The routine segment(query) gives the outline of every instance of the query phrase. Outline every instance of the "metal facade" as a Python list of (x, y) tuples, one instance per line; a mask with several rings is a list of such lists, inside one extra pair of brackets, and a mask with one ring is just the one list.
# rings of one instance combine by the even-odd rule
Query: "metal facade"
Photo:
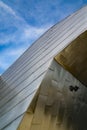
[(0, 80), (0, 130), (6, 130), (10, 129), (12, 130), (12, 126), (14, 125), (14, 130), (16, 130), (17, 127), (23, 115), (27, 109), (29, 105), (29, 104), (32, 100), (46, 73), (48, 68), (52, 61), (55, 56), (69, 44), (82, 33), (87, 30), (87, 7), (85, 7), (68, 17), (66, 19), (50, 28), (47, 32), (36, 41), (30, 48), (26, 50), (22, 56), (10, 67), (1, 75)]
[(87, 92), (87, 88), (83, 85), (67, 71), (62, 67), (54, 60), (53, 61), (49, 68), (43, 80), (37, 93), (23, 118), (17, 130), (83, 130), (81, 129), (87, 130), (87, 104), (87, 95), (86, 97)]

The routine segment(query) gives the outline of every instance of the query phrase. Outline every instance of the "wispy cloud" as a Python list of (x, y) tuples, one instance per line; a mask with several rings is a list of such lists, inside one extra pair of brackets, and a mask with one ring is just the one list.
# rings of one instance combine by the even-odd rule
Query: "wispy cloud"
[(84, 0), (71, 0), (73, 1), (68, 0), (64, 1), (66, 0), (41, 0), (36, 2), (35, 0), (29, 0), (31, 1), (25, 0), (15, 0), (15, 2), (11, 1), (11, 2), (7, 0), (7, 1), (4, 0), (7, 4), (14, 8), (14, 10), (18, 12), (18, 14), (22, 16), (24, 18), (26, 22), (31, 24), (32, 25), (38, 26), (42, 26), (48, 23), (54, 24), (55, 22), (59, 21), (63, 18), (72, 13), (84, 5)]
[(0, 69), (1, 67), (0, 72), (1, 74), (7, 67), (20, 56), (23, 52), (28, 47), (41, 35), (49, 28), (54, 24), (59, 21), (66, 17), (83, 6), (83, 5), (87, 3), (87, 1), (79, 0), (75, 1), (77, 0), (70, 1), (70, 0), (63, 1), (65, 0), (42, 0), (35, 2), (37, 1), (31, 0), (10, 0), (0, 0)]
[(23, 50), (25, 49), (21, 48), (16, 49), (16, 52), (15, 49), (11, 48), (12, 49), (7, 48), (5, 51), (1, 52), (0, 57), (0, 73), (2, 73), (2, 71), (6, 69), (8, 66), (9, 68), (9, 63), (10, 65), (13, 61), (14, 63), (14, 59), (17, 59), (19, 54), (20, 55), (25, 51)]
[[(0, 32), (1, 37), (0, 42), (0, 44), (7, 44), (15, 42), (15, 44), (22, 40), (26, 41), (33, 38), (34, 39), (41, 35), (44, 32), (51, 26), (52, 26), (51, 24), (43, 26), (44, 27), (35, 27), (31, 26), (28, 24), (27, 23), (22, 17), (18, 16), (17, 15), (13, 9), (5, 4), (6, 3), (0, 2), (0, 8), (3, 8), (4, 10), (5, 11), (1, 10), (0, 9), (1, 18), (0, 22), (3, 23), (4, 26), (0, 28), (2, 28)], [(10, 20), (9, 18), (10, 16)], [(4, 17), (5, 16), (7, 17)]]
[(21, 16), (17, 15), (17, 12), (16, 12), (10, 7), (4, 3), (5, 2), (0, 1), (0, 65), (1, 71), (0, 73), (2, 73), (2, 71), (7, 69), (12, 62), (18, 58), (25, 50), (26, 48), (30, 46), (31, 43), (35, 41), (36, 37), (37, 38), (43, 33), (51, 26), (50, 24), (42, 27), (36, 27), (36, 26), (34, 27), (28, 24)]
[(41, 27), (34, 27), (30, 26), (24, 29), (24, 38), (27, 39), (36, 39), (41, 35), (49, 28), (53, 25), (50, 24), (45, 26), (44, 26), (40, 28)]
[(0, 8), (2, 8), (7, 12), (8, 12), (13, 15), (16, 16), (15, 11), (13, 11), (13, 9), (5, 4), (4, 2), (0, 1)]

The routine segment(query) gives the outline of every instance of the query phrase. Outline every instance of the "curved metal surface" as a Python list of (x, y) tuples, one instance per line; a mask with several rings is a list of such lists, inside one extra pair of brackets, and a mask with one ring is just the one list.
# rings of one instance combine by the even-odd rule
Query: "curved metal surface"
[[(83, 130), (81, 129), (87, 130), (87, 122), (86, 124), (87, 116), (87, 95), (86, 97), (84, 96), (87, 92), (87, 88), (83, 85), (68, 72), (61, 67), (56, 61), (53, 61), (52, 64), (48, 70), (43, 80), (36, 96), (35, 96), (23, 118), (18, 128), (18, 130)], [(74, 87), (73, 88), (71, 91), (70, 86)], [(75, 88), (79, 87), (78, 88), (78, 89)]]
[(1, 75), (0, 82), (0, 129), (6, 128), (5, 127), (15, 120), (22, 114), (27, 111), (28, 106), (32, 99), (35, 93), (33, 93), (32, 95), (33, 90), (36, 90), (33, 92), (37, 92), (36, 91), (41, 83), (47, 70), (53, 59), (56, 55), (68, 45), (82, 33), (87, 30), (87, 7), (85, 7), (83, 8), (67, 18), (58, 24), (57, 24), (51, 28), (41, 37), (28, 49), (27, 50), (18, 60)]

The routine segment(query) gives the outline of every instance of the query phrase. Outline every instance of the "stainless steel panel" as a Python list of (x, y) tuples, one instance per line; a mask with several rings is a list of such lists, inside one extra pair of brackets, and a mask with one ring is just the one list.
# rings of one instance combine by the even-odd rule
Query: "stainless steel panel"
[[(5, 97), (4, 97), (1, 99), (4, 100), (4, 98), (7, 98), (6, 95), (8, 96), (8, 93), (10, 98), (10, 94), (11, 95), (15, 96), (13, 95), (17, 93), (15, 92), (19, 93), (17, 92), (20, 91), (24, 88), (28, 86), (30, 84), (40, 76), (43, 75), (43, 74), (47, 69), (51, 61), (52, 60), (48, 61), (48, 62), (43, 65), (45, 66), (42, 66), (36, 71), (31, 75), (27, 77), (27, 78), (23, 80), (19, 79), (19, 83), (18, 85), (15, 81), (14, 83), (15, 84), (13, 84), (5, 90), (4, 95), (5, 93)], [(3, 93), (0, 93), (2, 96), (3, 96)], [(13, 94), (12, 95), (12, 93), (13, 93)], [(1, 105), (1, 104), (0, 103), (0, 105)]]
[[(24, 72), (25, 73), (21, 73), (22, 71), (19, 73), (19, 78), (18, 76), (18, 75), (13, 78), (13, 81), (12, 79), (8, 82), (6, 81), (8, 85), (9, 86), (13, 84), (14, 84), (15, 81), (18, 85), (19, 81), (20, 83), (19, 79), (20, 77), (20, 80), (23, 80), (21, 81), (25, 80), (25, 79), (33, 74), (34, 74), (35, 70), (37, 71), (38, 70), (44, 66), (45, 64), (49, 64), (47, 63), (49, 62), (47, 58), (39, 60), (36, 64), (33, 65), (35, 66), (31, 65), (27, 66), (24, 70), (23, 68)], [(2, 94), (2, 91), (6, 90), (5, 89), (6, 88), (3, 88), (4, 90), (1, 91)], [(26, 70), (28, 67), (29, 69), (26, 71)], [(37, 59), (38, 59), (38, 58), (37, 57)], [(49, 58), (49, 60), (50, 60), (50, 59)], [(46, 66), (45, 65), (45, 67), (46, 67)], [(16, 78), (17, 78), (17, 79), (16, 80)]]
[(23, 115), (19, 117), (11, 123), (1, 130), (17, 130), (18, 126), (21, 121), (23, 117)]
[[(55, 38), (57, 38), (57, 36), (59, 36), (60, 34), (65, 35), (63, 34), (64, 33), (64, 29), (65, 31), (69, 31), (67, 30), (71, 26), (73, 25), (74, 26), (76, 24), (76, 25), (82, 21), (82, 19), (85, 19), (86, 17), (85, 17), (85, 14), (83, 14), (83, 11), (82, 14), (79, 14), (80, 15), (80, 17), (75, 17), (75, 18), (74, 17), (72, 19), (70, 19), (70, 21), (66, 22), (66, 24), (63, 27), (61, 26), (61, 28), (57, 30), (57, 32), (55, 32), (56, 36)], [(32, 58), (31, 57), (32, 55), (30, 54), (30, 56), (29, 56), (29, 53), (28, 56), (26, 55), (26, 59), (24, 60), (24, 62)], [(53, 37), (55, 36), (53, 32), (51, 37), (51, 42), (53, 40)], [(46, 44), (46, 41), (44, 42), (43, 39), (41, 43), (43, 42), (43, 44), (40, 46), (43, 47), (44, 44)], [(20, 68), (20, 61), (17, 68)], [(33, 55), (35, 54), (32, 51), (29, 51), (29, 52), (32, 52)], [(62, 33), (60, 33), (62, 31)], [(29, 59), (27, 59), (28, 57)], [(77, 23), (74, 22), (77, 22)], [(37, 47), (34, 47), (37, 48)], [(52, 37), (52, 36), (54, 36)], [(74, 27), (75, 28), (75, 27)], [(66, 32), (65, 33), (66, 33)], [(47, 38), (46, 38), (47, 39)], [(57, 40), (58, 40), (58, 39)], [(40, 44), (40, 43), (39, 43)], [(38, 50), (38, 49), (37, 49)], [(25, 58), (25, 57), (24, 57)], [(23, 60), (23, 59), (22, 59)], [(14, 68), (13, 68), (14, 69)], [(8, 75), (9, 76), (9, 75)]]
[[(35, 59), (32, 59), (32, 62), (29, 61), (29, 66), (30, 68), (37, 63), (38, 63), (38, 61), (45, 57), (47, 55), (47, 51), (50, 50), (51, 47), (51, 51), (54, 46), (55, 48), (55, 45), (57, 45), (61, 43), (62, 45), (62, 41), (66, 38), (68, 38), (66, 37), (70, 35), (70, 33), (72, 33), (74, 29), (73, 28), (69, 31), (69, 35), (68, 33), (64, 33), (66, 34), (62, 36), (62, 39), (58, 39), (60, 40), (58, 44), (57, 42), (59, 41), (55, 41), (53, 45), (53, 42), (51, 46), (50, 47), (50, 48), (47, 48), (49, 49), (44, 52), (46, 53), (42, 53), (42, 54), (38, 56), (38, 58), (35, 57)], [(19, 69), (17, 73), (15, 71), (15, 75), (14, 74), (10, 77), (12, 78), (8, 78), (8, 81), (13, 78), (14, 80), (14, 76), (16, 76), (16, 78), (17, 78), (16, 74), (19, 73), (19, 71), (23, 72), (20, 70)], [(77, 27), (77, 23), (75, 26), (74, 24), (74, 28), (76, 25), (78, 30), (79, 25), (80, 27), (79, 23)], [(24, 69), (25, 68), (21, 68), (22, 70), (25, 69), (24, 70), (28, 68), (28, 65), (27, 68)], [(82, 24), (84, 24), (83, 22)], [(80, 22), (80, 24), (81, 24), (81, 23)], [(63, 38), (63, 37), (64, 37), (65, 38)]]
[[(1, 101), (1, 107), (3, 104), (3, 108), (1, 110), (4, 115), (0, 118), (0, 129), (1, 129), (17, 118), (26, 111), (27, 108), (33, 97), (34, 96), (28, 97), (19, 104), (17, 105), (18, 102), (22, 101), (23, 98), (25, 97), (26, 97), (26, 93), (29, 94), (27, 90), (31, 89), (31, 85), (27, 87), (27, 85), (28, 85), (34, 81), (37, 82), (37, 77), (41, 76), (42, 72), (45, 72), (47, 69), (49, 65), (49, 60), (51, 63), (51, 61), (54, 57), (57, 54), (79, 35), (87, 29), (87, 17), (86, 11), (87, 13), (87, 7), (86, 7), (75, 13), (71, 16), (66, 19), (62, 22), (54, 26), (49, 30), (38, 40), (13, 64), (2, 76), (3, 81), (5, 81), (4, 84), (2, 82), (0, 82), (1, 89), (0, 93), (3, 97)], [(56, 87), (57, 84), (59, 84), (61, 85), (61, 79), (59, 83), (59, 79), (58, 82), (58, 83), (54, 80), (57, 80), (56, 78), (57, 74), (55, 69), (54, 72), (54, 79), (52, 80), (52, 84)], [(70, 80), (70, 84), (72, 80), (72, 84), (73, 82), (73, 78), (71, 78)], [(63, 76), (62, 73), (63, 69), (60, 74), (60, 77)], [(35, 87), (33, 85), (32, 90), (33, 88), (37, 88), (37, 86)], [(74, 80), (74, 81), (77, 85), (77, 81)], [(41, 79), (40, 79), (39, 83), (43, 80)], [(48, 61), (48, 63), (44, 63)], [(5, 84), (6, 83), (9, 85), (6, 85)], [(11, 102), (11, 100), (13, 101), (15, 102)], [(5, 110), (6, 108), (7, 106), (7, 110)], [(68, 82), (65, 83), (68, 84)], [(6, 86), (4, 87), (3, 87), (4, 85)], [(24, 89), (23, 91), (21, 90)], [(22, 96), (23, 93), (23, 97)], [(5, 98), (4, 96), (5, 94)]]
[[(69, 73), (60, 66), (57, 62), (53, 61), (52, 66), (51, 68), (51, 65), (48, 71), (43, 80), (37, 96), (37, 100), (32, 100), (31, 104), (35, 105), (34, 109), (33, 111), (31, 106), (31, 109), (32, 113), (29, 113), (29, 108), (24, 116), (25, 117), (27, 113), (28, 114), (28, 118), (24, 118), (23, 119), (21, 123), (20, 122), (21, 127), (18, 128), (18, 130), (39, 130), (37, 129), (46, 130), (71, 130), (72, 127), (72, 130), (76, 130), (77, 127), (80, 130), (79, 128), (86, 130), (87, 129), (87, 125), (86, 121), (83, 121), (84, 118), (87, 119), (87, 114), (85, 113), (87, 108), (86, 102), (87, 104), (87, 100), (86, 96), (84, 99), (84, 94), (87, 93), (87, 88), (84, 86)], [(70, 85), (74, 86), (78, 86), (79, 88), (76, 92), (76, 90), (71, 91), (70, 89)], [(23, 122), (23, 121), (28, 123), (28, 125), (25, 124), (21, 125)], [(31, 118), (31, 114), (33, 116), (31, 120), (30, 118)], [(83, 113), (81, 113), (81, 111), (82, 109)], [(25, 121), (23, 120), (26, 119)], [(85, 102), (84, 100), (85, 98)], [(80, 112), (79, 110), (80, 108)], [(79, 115), (80, 113), (80, 117)], [(30, 119), (30, 123), (29, 122)], [(26, 126), (28, 127), (25, 127)]]
[[(1, 103), (0, 101), (0, 117), (4, 114), (12, 109), (22, 101), (30, 95), (32, 94), (30, 93), (32, 93), (36, 90), (37, 90), (40, 85), (42, 80), (44, 76), (44, 75), (45, 74), (41, 75), (38, 79), (33, 82), (27, 87), (25, 88), (21, 91), (19, 92), (21, 93), (19, 93), (14, 97), (11, 98), (10, 96), (10, 100), (9, 102), (8, 97), (4, 100), (3, 99)], [(5, 104), (3, 104), (4, 101)]]
[(10, 111), (3, 115), (0, 119), (0, 130), (11, 122), (13, 121), (20, 116), (25, 112), (29, 105), (32, 100), (32, 99), (34, 96), (36, 92), (33, 93), (33, 94), (28, 97), (15, 107)]

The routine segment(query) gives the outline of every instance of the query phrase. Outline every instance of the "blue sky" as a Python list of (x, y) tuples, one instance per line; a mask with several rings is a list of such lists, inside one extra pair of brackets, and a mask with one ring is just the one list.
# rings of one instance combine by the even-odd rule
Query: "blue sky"
[(48, 29), (56, 23), (60, 21), (66, 17), (74, 12), (87, 4), (87, 0), (0, 0), (0, 74), (1, 74), (18, 58), (34, 41)]

